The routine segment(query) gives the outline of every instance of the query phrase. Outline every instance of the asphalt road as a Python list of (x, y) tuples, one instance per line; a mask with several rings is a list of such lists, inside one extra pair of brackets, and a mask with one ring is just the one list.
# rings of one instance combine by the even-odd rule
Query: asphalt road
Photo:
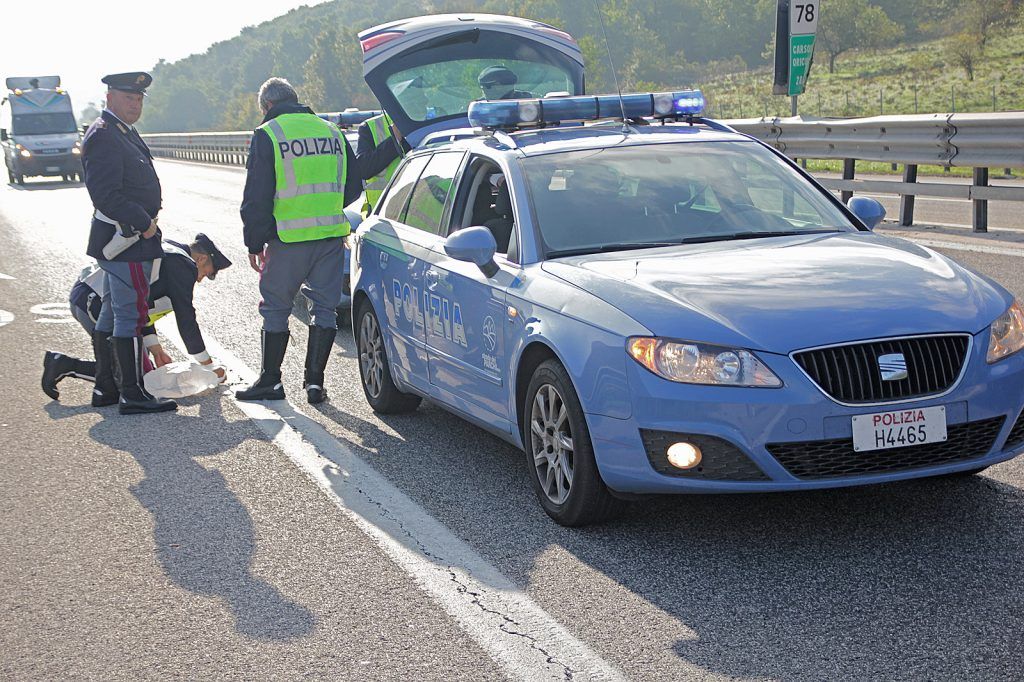
[[(1024, 459), (1000, 464), (979, 476), (800, 494), (676, 497), (636, 503), (620, 521), (588, 529), (568, 530), (549, 522), (532, 495), (523, 454), (431, 404), (407, 416), (379, 418), (369, 410), (361, 393), (351, 336), (340, 334), (327, 376), (331, 402), (315, 410), (299, 399), (305, 332), (294, 317), (284, 385), (295, 406), (260, 412), (218, 391), (184, 401), (177, 414), (121, 419), (112, 408), (89, 408), (87, 385), (65, 380), (60, 403), (50, 402), (37, 386), (44, 348), (88, 356), (88, 337), (60, 312), (71, 283), (82, 266), (90, 205), (84, 188), (40, 181), (0, 189), (0, 438), (5, 465), (0, 480), (0, 673), (3, 679), (176, 677), (398, 679), (604, 678), (655, 679), (1004, 679), (1021, 677), (1024, 610)], [(166, 198), (160, 224), (171, 239), (205, 231), (237, 265), (196, 289), (199, 319), (239, 384), (259, 365), (256, 275), (247, 267), (237, 210), (244, 175), (240, 169), (158, 161)], [(961, 229), (899, 233), (943, 244), (940, 249), (1024, 296), (1023, 246), (1012, 237), (970, 238)]]

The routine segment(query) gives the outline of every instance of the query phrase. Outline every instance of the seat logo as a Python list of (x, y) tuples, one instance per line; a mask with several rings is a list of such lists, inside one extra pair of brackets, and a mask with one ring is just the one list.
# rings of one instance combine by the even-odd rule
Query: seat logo
[(908, 378), (908, 371), (905, 356), (901, 353), (881, 355), (877, 359), (882, 380), (887, 381), (898, 381)]

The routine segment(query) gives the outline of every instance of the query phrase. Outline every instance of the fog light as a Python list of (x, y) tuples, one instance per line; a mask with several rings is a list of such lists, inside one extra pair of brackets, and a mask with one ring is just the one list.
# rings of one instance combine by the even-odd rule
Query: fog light
[(667, 452), (668, 460), (671, 465), (679, 469), (691, 469), (699, 464), (702, 459), (702, 454), (700, 449), (696, 445), (686, 442), (679, 442), (669, 446)]

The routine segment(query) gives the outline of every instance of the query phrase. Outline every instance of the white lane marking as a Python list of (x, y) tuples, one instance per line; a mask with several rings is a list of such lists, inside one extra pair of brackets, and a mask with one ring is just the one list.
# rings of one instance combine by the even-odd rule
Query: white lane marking
[(8, 311), (0, 310), (0, 327), (4, 326), (8, 324), (14, 320), (14, 315)]
[(1017, 249), (976, 244), (972, 244), (960, 243), (942, 240), (920, 239), (912, 237), (901, 237), (922, 245), (934, 248), (938, 248), (1009, 256), (1024, 257), (1024, 248)]
[(13, 280), (16, 278), (15, 277), (8, 275), (4, 273), (0, 272), (0, 280)]
[(38, 304), (30, 308), (30, 312), (40, 317), (36, 319), (36, 322), (43, 323), (67, 323), (76, 321), (71, 315), (69, 302), (48, 303)]
[[(531, 680), (621, 680), (622, 674), (564, 628), (504, 575), (327, 431), (319, 423), (303, 414), (290, 402), (251, 403), (234, 400), (236, 406), (356, 524), (368, 536), (460, 625), (512, 679)], [(203, 334), (209, 353), (227, 370), (232, 379), (248, 384), (256, 380), (257, 374), (208, 335)], [(164, 319), (158, 323), (161, 333), (183, 352), (187, 352), (175, 327)]]

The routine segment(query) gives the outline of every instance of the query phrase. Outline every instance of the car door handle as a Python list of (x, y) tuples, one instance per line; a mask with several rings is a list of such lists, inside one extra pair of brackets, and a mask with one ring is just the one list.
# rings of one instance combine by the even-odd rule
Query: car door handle
[(434, 289), (439, 282), (440, 276), (438, 272), (434, 270), (428, 270), (425, 274), (426, 285), (428, 289)]

